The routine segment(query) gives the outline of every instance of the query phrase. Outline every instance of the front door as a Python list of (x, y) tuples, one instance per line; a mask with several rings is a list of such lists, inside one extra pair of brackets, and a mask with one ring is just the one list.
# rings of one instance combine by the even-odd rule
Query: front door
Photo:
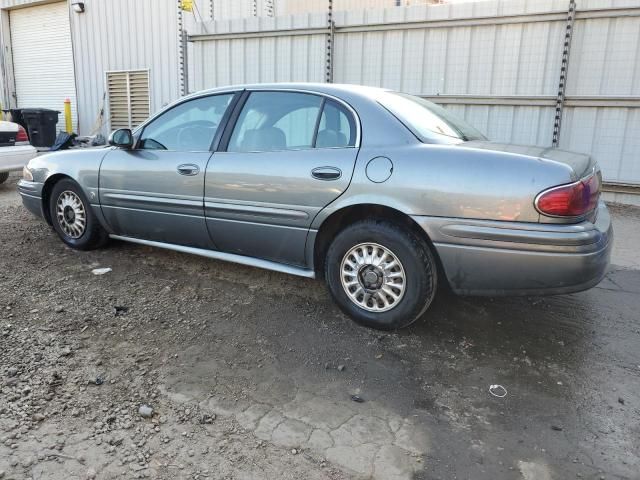
[(211, 155), (211, 146), (234, 93), (198, 97), (181, 103), (160, 114), (144, 127), (133, 150), (115, 149), (106, 155), (100, 168), (99, 191), (101, 207), (105, 218), (114, 232), (120, 235), (203, 248), (213, 248), (204, 220), (203, 194), (206, 165)]
[(254, 91), (249, 93), (230, 134), (226, 132), (220, 151), (215, 153), (208, 165), (205, 186), (205, 215), (210, 234), (219, 249), (233, 253), (304, 266), (305, 262), (304, 253), (308, 231), (313, 219), (319, 211), (338, 197), (349, 186), (357, 154), (357, 124), (351, 111), (339, 102), (316, 94), (286, 91)]

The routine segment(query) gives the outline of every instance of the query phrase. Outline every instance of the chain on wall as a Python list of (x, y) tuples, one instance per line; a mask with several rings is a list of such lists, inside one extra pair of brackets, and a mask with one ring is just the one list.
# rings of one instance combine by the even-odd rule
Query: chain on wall
[(177, 0), (177, 30), (178, 52), (178, 60), (179, 88), (180, 96), (184, 96), (186, 94), (185, 85), (185, 47), (183, 25), (183, 17), (182, 0)]
[(266, 12), (268, 17), (274, 17), (275, 13), (274, 0), (266, 0), (265, 5)]
[(325, 80), (328, 84), (333, 82), (333, 65), (334, 31), (335, 24), (333, 18), (333, 0), (328, 0), (327, 23), (328, 33), (327, 33), (325, 57), (326, 57), (326, 65)]
[(569, 58), (574, 22), (575, 18), (576, 4), (575, 0), (570, 0), (569, 5), (564, 42), (559, 85), (556, 106), (552, 144), (553, 148), (559, 146), (560, 133), (565, 97), (568, 69)]
[(252, 0), (252, 15), (253, 17), (257, 17), (258, 15), (258, 1), (256, 0)]

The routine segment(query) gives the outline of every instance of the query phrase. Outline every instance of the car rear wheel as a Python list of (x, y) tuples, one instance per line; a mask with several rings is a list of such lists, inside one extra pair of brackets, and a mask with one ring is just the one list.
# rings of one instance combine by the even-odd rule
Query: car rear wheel
[(437, 280), (436, 262), (430, 249), (424, 240), (406, 228), (384, 220), (366, 220), (351, 225), (340, 232), (329, 247), (325, 264), (325, 276), (330, 291), (340, 308), (356, 322), (369, 327), (385, 330), (403, 328), (416, 321), (430, 305), (436, 292)]
[(98, 248), (106, 243), (108, 236), (96, 218), (86, 197), (80, 186), (71, 179), (63, 179), (55, 184), (51, 192), (49, 208), (51, 221), (54, 229), (64, 243), (74, 249), (87, 250)]
[(0, 184), (4, 183), (8, 178), (9, 176), (9, 172), (3, 172), (1, 173), (0, 174)]

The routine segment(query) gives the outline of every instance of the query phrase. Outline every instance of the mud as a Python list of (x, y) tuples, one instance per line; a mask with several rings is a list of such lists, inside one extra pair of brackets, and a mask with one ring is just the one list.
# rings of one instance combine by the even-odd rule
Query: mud
[[(13, 179), (0, 188), (0, 478), (88, 478), (381, 479), (640, 479), (640, 274), (637, 251), (640, 213), (632, 208), (612, 208), (617, 235), (614, 262), (606, 279), (596, 288), (579, 294), (541, 298), (459, 298), (443, 292), (420, 322), (401, 332), (383, 333), (356, 326), (338, 311), (321, 283), (186, 255), (116, 242), (101, 251), (77, 252), (64, 247), (51, 229), (21, 208)], [(488, 393), (490, 384), (504, 385), (508, 395), (499, 399)], [(142, 404), (153, 407), (151, 419), (139, 415)], [(109, 266), (113, 271), (97, 277), (90, 270)]]

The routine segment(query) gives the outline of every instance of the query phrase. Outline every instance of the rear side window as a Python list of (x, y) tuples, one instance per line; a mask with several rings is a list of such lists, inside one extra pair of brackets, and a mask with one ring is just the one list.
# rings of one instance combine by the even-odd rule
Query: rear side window
[(226, 150), (230, 152), (274, 151), (303, 149), (313, 147), (315, 129), (322, 105), (322, 97), (310, 94), (290, 92), (252, 92), (247, 100), (238, 119)]
[(315, 148), (337, 148), (354, 147), (356, 143), (356, 126), (354, 117), (344, 106), (333, 100), (320, 95), (294, 92), (273, 92), (252, 92), (246, 101), (235, 125), (227, 148), (227, 152), (258, 152), (292, 150)]

